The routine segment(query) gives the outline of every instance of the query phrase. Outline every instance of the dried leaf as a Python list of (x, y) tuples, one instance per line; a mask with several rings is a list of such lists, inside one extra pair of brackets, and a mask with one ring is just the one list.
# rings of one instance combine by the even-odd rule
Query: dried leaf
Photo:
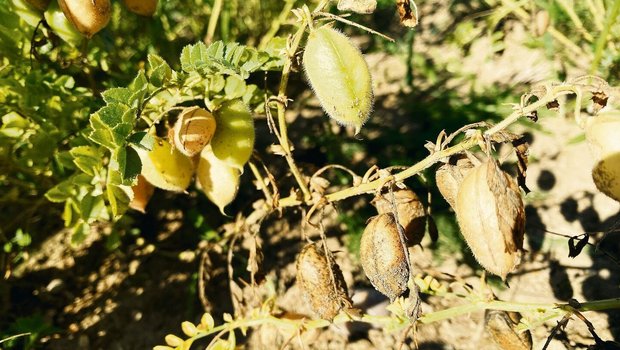
[(514, 182), (499, 167), (496, 161), (493, 159), (487, 162), (487, 183), (495, 198), (496, 211), (500, 232), (504, 237), (505, 247), (507, 253), (517, 252), (522, 246), (525, 222), (519, 218), (524, 218), (524, 206), (520, 192)]
[(401, 24), (408, 27), (413, 27), (417, 26), (419, 17), (418, 16), (417, 6), (413, 0), (397, 0), (397, 8), (400, 18)]
[(607, 105), (608, 99), (609, 97), (605, 92), (601, 91), (597, 91), (599, 92), (594, 92), (592, 95), (592, 100), (594, 104), (594, 111), (595, 115), (597, 113), (603, 108)]
[(521, 332), (517, 331), (517, 326), (521, 318), (520, 314), (516, 312), (509, 312), (498, 310), (487, 310), (485, 314), (485, 328), (497, 345), (503, 350), (532, 350), (532, 338), (529, 331)]
[(568, 242), (569, 248), (569, 255), (567, 255), (571, 258), (574, 258), (578, 256), (582, 251), (584, 247), (588, 244), (589, 238), (589, 234), (585, 233), (582, 238), (579, 239), (575, 245), (575, 240), (580, 236), (571, 237)]
[(374, 12), (376, 8), (377, 4), (377, 0), (339, 0), (337, 7), (339, 11), (350, 11), (361, 14), (369, 14)]
[(513, 146), (518, 160), (517, 167), (518, 165), (517, 178), (517, 183), (524, 191), (527, 195), (530, 191), (526, 184), (526, 176), (528, 164), (529, 149), (529, 145), (523, 136), (522, 138), (512, 141)]

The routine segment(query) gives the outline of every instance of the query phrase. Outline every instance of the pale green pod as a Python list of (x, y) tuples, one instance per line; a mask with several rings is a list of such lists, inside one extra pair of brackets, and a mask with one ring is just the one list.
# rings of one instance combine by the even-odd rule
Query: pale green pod
[(303, 62), (307, 77), (315, 93), (328, 115), (342, 125), (353, 125), (357, 134), (368, 119), (373, 105), (373, 97), (371, 75), (367, 64), (359, 49), (351, 43), (345, 35), (327, 26), (323, 26), (310, 32), (303, 57)]
[(211, 147), (207, 146), (201, 152), (196, 174), (199, 188), (205, 193), (209, 200), (215, 204), (220, 210), (225, 215), (224, 208), (233, 201), (236, 196), (239, 187), (240, 173), (238, 169), (219, 159), (215, 155)]
[(213, 113), (215, 117), (217, 127), (214, 135), (211, 141), (212, 150), (216, 157), (242, 172), (243, 167), (250, 158), (254, 147), (255, 133), (252, 115), (249, 109), (241, 99), (237, 99), (225, 103)]

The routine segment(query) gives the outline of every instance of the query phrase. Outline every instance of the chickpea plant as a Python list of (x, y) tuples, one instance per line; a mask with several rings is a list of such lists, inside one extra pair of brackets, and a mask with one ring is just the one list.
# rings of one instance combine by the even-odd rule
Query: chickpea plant
[[(529, 330), (555, 317), (565, 324), (574, 315), (586, 321), (581, 312), (620, 308), (620, 299), (561, 304), (528, 304), (496, 300), (489, 288), (474, 289), (456, 277), (425, 275), (414, 270), (408, 246), (419, 244), (423, 233), (433, 225), (432, 218), (415, 193), (402, 182), (437, 164), (436, 183), (442, 195), (454, 210), (463, 236), (481, 267), (505, 280), (518, 267), (523, 253), (525, 218), (522, 196), (527, 159), (520, 137), (505, 130), (522, 117), (534, 119), (538, 110), (555, 106), (562, 95), (577, 95), (575, 113), (598, 160), (591, 174), (599, 190), (620, 202), (620, 113), (606, 103), (617, 91), (600, 78), (588, 76), (537, 87), (524, 96), (511, 114), (495, 125), (480, 123), (465, 126), (449, 136), (443, 131), (429, 148), (431, 155), (401, 170), (372, 168), (362, 178), (341, 165), (330, 166), (353, 174), (353, 186), (329, 192), (329, 183), (317, 187), (295, 163), (292, 141), (288, 138), (286, 118), (288, 81), (301, 48), (304, 74), (327, 115), (358, 134), (373, 112), (372, 77), (363, 55), (345, 34), (333, 29), (333, 22), (340, 22), (383, 35), (347, 19), (324, 11), (330, 1), (322, 0), (312, 11), (306, 6), (291, 11), (297, 19), (295, 33), (287, 39), (274, 36), (258, 49), (233, 42), (196, 43), (185, 47), (180, 54), (180, 70), (174, 70), (164, 59), (151, 53), (147, 64), (126, 87), (113, 87), (100, 93), (105, 104), (90, 115), (88, 127), (82, 131), (83, 142), (69, 150), (70, 160), (79, 171), (47, 192), (46, 197), (53, 202), (64, 203), (63, 219), (79, 236), (87, 233), (93, 223), (119, 219), (131, 208), (144, 211), (155, 188), (178, 193), (199, 189), (223, 212), (237, 195), (241, 176), (255, 176), (266, 199), (251, 215), (260, 219), (288, 207), (308, 208), (305, 222), (322, 228), (312, 220), (323, 207), (357, 195), (373, 194), (377, 215), (369, 219), (360, 244), (361, 265), (371, 284), (390, 299), (389, 316), (369, 316), (354, 308), (341, 270), (324, 240), (306, 244), (297, 257), (297, 282), (317, 319), (294, 319), (279, 315), (272, 299), (246, 313), (223, 314), (224, 324), (216, 325), (213, 316), (205, 313), (199, 324), (184, 322), (181, 326), (184, 337), (169, 334), (156, 349), (189, 349), (197, 339), (212, 336), (208, 349), (235, 349), (237, 332), (245, 334), (248, 328), (268, 324), (278, 325), (291, 337), (304, 331), (355, 320), (375, 324), (388, 330), (409, 332), (415, 325), (436, 322), (470, 312), (487, 310), (486, 326), (501, 349), (532, 349)], [(15, 0), (18, 8), (42, 12), (51, 28), (73, 46), (98, 33), (110, 20), (110, 0), (93, 1), (61, 0), (52, 2)], [(297, 185), (288, 197), (281, 197), (276, 184), (267, 185), (260, 170), (253, 161), (255, 130), (253, 113), (264, 111), (272, 133)], [(522, 165), (517, 180), (501, 169), (493, 146), (511, 142)], [(429, 313), (421, 311), (419, 293), (464, 300), (462, 305)], [(272, 71), (282, 74), (277, 92), (265, 91), (247, 81), (253, 73)], [(414, 2), (398, 0), (397, 4), (403, 25), (415, 26), (419, 17)], [(129, 10), (143, 16), (153, 16), (157, 1), (122, 1)], [(354, 2), (341, 0), (338, 8), (368, 14), (377, 6), (375, 1)], [(597, 114), (582, 118), (581, 97), (586, 94), (593, 99)], [(597, 347), (612, 343), (602, 341), (591, 328)], [(453, 144), (455, 137), (464, 133), (462, 141)], [(475, 155), (471, 150), (477, 146), (481, 150)], [(318, 174), (309, 177), (318, 181)]]

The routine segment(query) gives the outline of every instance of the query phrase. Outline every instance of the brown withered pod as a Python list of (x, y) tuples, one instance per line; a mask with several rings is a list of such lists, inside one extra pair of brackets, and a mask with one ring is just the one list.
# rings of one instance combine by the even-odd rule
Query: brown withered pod
[(532, 337), (530, 331), (518, 332), (517, 327), (521, 318), (521, 314), (514, 312), (510, 312), (498, 310), (487, 310), (485, 314), (485, 328), (495, 343), (503, 350), (531, 350), (533, 346), (532, 343)]
[(460, 185), (457, 196), (455, 210), (461, 232), (478, 262), (488, 271), (499, 276), (504, 280), (508, 274), (513, 271), (519, 263), (521, 258), (525, 224), (525, 213), (520, 191), (516, 182), (513, 178), (501, 170), (494, 159), (488, 159), (468, 172)]
[(463, 154), (458, 154), (451, 157), (448, 162), (440, 166), (435, 173), (437, 187), (444, 198), (453, 209), (455, 208), (457, 195), (460, 185), (467, 174), (474, 166), (470, 160)]
[(415, 192), (407, 188), (401, 189), (396, 187), (392, 192), (382, 193), (376, 196), (371, 203), (375, 206), (379, 214), (389, 213), (393, 213), (392, 198), (393, 193), (394, 202), (399, 224), (403, 227), (407, 246), (413, 246), (420, 243), (424, 235), (426, 227), (426, 213), (423, 205)]
[(360, 257), (362, 266), (366, 275), (374, 287), (380, 292), (385, 295), (392, 301), (403, 294), (407, 289), (407, 284), (410, 270), (407, 252), (405, 245), (401, 238), (398, 225), (392, 213), (386, 213), (373, 217), (369, 220), (361, 238), (360, 247)]
[(303, 292), (305, 298), (310, 305), (312, 310), (321, 318), (332, 321), (337, 314), (342, 310), (352, 309), (352, 302), (348, 294), (348, 290), (341, 271), (339, 267), (331, 257), (327, 257), (323, 248), (314, 243), (309, 243), (302, 249), (297, 258), (296, 264), (297, 272), (297, 280)]

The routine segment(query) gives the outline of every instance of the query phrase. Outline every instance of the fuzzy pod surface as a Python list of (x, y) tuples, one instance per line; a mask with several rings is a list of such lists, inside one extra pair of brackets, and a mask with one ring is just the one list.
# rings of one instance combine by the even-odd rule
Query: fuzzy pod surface
[(328, 26), (323, 26), (310, 32), (303, 56), (303, 63), (308, 80), (326, 113), (340, 124), (354, 126), (356, 135), (368, 119), (373, 106), (373, 96), (371, 75), (367, 63), (359, 49), (351, 43), (348, 37)]
[(209, 200), (217, 206), (222, 214), (226, 214), (223, 209), (235, 199), (239, 188), (240, 178), (240, 173), (238, 169), (219, 159), (214, 153), (209, 145), (202, 150), (198, 164), (196, 175), (199, 187), (205, 194)]
[(384, 193), (379, 195), (373, 199), (372, 204), (376, 207), (378, 214), (388, 213), (392, 213), (393, 209), (392, 204), (392, 196), (393, 195), (395, 209), (399, 224), (403, 227), (406, 240), (407, 246), (413, 246), (420, 243), (424, 235), (426, 228), (426, 212), (424, 207), (416, 193), (407, 188), (393, 190), (392, 194)]
[(338, 265), (331, 259), (327, 257), (323, 248), (314, 243), (310, 243), (303, 247), (296, 260), (297, 277), (297, 282), (300, 286), (304, 296), (310, 305), (311, 309), (320, 317), (331, 321), (343, 309), (347, 309), (352, 307), (352, 302), (349, 297), (347, 287), (342, 273)]
[(404, 243), (401, 239), (399, 229), (392, 213), (384, 213), (370, 219), (362, 235), (360, 246), (360, 258), (363, 269), (366, 275), (374, 287), (380, 292), (385, 295), (392, 301), (403, 294), (407, 289), (407, 284), (409, 277), (410, 270), (408, 262), (408, 253)]
[(521, 259), (525, 224), (525, 213), (520, 191), (514, 179), (500, 169), (495, 160), (489, 159), (468, 172), (462, 182), (458, 191), (455, 208), (457, 219), (461, 232), (477, 261), (489, 272), (499, 276), (504, 280), (509, 273), (514, 271)]
[(240, 99), (226, 102), (213, 112), (217, 126), (211, 142), (213, 152), (217, 158), (225, 162), (242, 172), (244, 166), (250, 158), (254, 148), (255, 132), (252, 115), (247, 105)]

